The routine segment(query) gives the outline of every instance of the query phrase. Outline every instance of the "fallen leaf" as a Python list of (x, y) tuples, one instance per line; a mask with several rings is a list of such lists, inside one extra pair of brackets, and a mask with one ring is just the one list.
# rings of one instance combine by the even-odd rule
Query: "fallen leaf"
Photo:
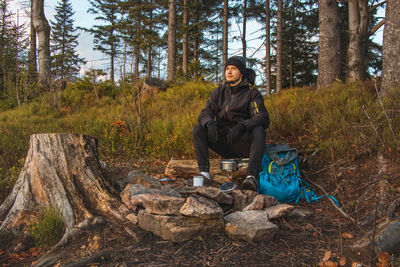
[(353, 239), (354, 237), (351, 233), (345, 232), (343, 234), (342, 232), (342, 237), (346, 239)]
[(319, 266), (322, 267), (336, 267), (339, 265), (335, 262), (331, 261), (326, 261), (319, 263)]
[(332, 252), (330, 251), (326, 251), (323, 259), (324, 262), (328, 261), (332, 255)]
[(382, 252), (380, 253), (379, 254), (379, 261), (377, 265), (377, 266), (381, 267), (385, 267), (390, 266), (389, 263), (389, 256), (387, 252)]
[(339, 260), (339, 265), (341, 266), (345, 266), (346, 264), (346, 257), (345, 256), (341, 256)]

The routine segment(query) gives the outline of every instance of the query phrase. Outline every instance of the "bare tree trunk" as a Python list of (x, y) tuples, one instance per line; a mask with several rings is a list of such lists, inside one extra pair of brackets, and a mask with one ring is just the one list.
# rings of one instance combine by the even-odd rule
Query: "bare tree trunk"
[(121, 219), (120, 215), (115, 210), (118, 202), (116, 198), (112, 196), (112, 188), (104, 177), (99, 163), (97, 149), (97, 140), (89, 136), (69, 134), (35, 134), (30, 137), (30, 145), (24, 166), (16, 182), (12, 191), (0, 207), (0, 217), (5, 218), (0, 226), (1, 230), (29, 222), (38, 215), (40, 209), (51, 206), (59, 208), (68, 233), (79, 222), (96, 215), (102, 215), (108, 218)]
[(383, 51), (382, 78), (382, 82), (383, 94), (385, 95), (390, 88), (400, 86), (400, 55), (399, 51), (400, 37), (400, 1), (396, 0), (386, 0), (386, 21), (384, 30)]
[(282, 1), (284, 0), (278, 0), (278, 4), (277, 25), (277, 47), (276, 56), (277, 60), (276, 65), (276, 92), (278, 93), (281, 91), (282, 87)]
[(110, 80), (113, 84), (114, 82), (115, 77), (114, 74), (114, 64), (115, 58), (115, 54), (114, 50), (115, 52), (114, 44), (111, 44), (110, 62)]
[[(1, 51), (0, 57), (1, 55), (1, 64), (3, 80), (3, 87), (4, 93), (3, 95), (5, 100), (7, 94), (6, 93), (7, 89), (6, 80), (7, 72), (6, 74), (5, 61), (5, 42), (0, 42), (1, 49), (0, 53)], [(7, 1), (4, 1), (1, 12), (2, 12), (2, 26), (1, 37), (3, 41), (6, 37), (6, 20), (7, 14), (6, 16), (7, 6)]]
[(124, 41), (123, 59), (122, 74), (121, 73), (122, 77), (122, 80), (125, 80), (126, 78), (126, 69), (127, 53), (127, 43), (128, 42)]
[[(141, 28), (141, 21), (139, 17), (139, 15), (136, 24), (136, 40), (134, 49), (135, 59), (135, 81), (138, 81), (140, 77), (139, 69), (140, 57), (140, 48), (138, 39), (139, 39)], [(140, 1), (139, 2), (140, 4)]]
[(242, 44), (243, 50), (242, 52), (243, 58), (246, 58), (246, 52), (247, 48), (246, 41), (246, 32), (247, 14), (247, 0), (244, 0), (243, 9), (243, 17), (242, 34)]
[[(30, 19), (31, 23), (30, 24), (30, 40), (29, 59), (28, 69), (29, 67), (28, 74), (28, 79), (30, 83), (35, 82), (37, 78), (37, 64), (36, 37), (36, 33), (35, 28), (33, 22), (33, 17), (31, 12)], [(32, 11), (33, 1), (31, 0), (31, 9)]]
[(349, 37), (348, 60), (348, 79), (351, 81), (363, 81), (366, 76), (366, 68), (368, 59), (367, 54), (368, 30), (368, 21), (369, 17), (368, 10), (368, 0), (349, 0)]
[(44, 0), (32, 0), (32, 8), (31, 12), (35, 29), (38, 37), (38, 46), (37, 53), (38, 51), (39, 71), (39, 81), (42, 87), (49, 89), (50, 87), (51, 74), (50, 69), (50, 27), (48, 22), (45, 16), (44, 9)]
[[(228, 57), (228, 22), (229, 18), (228, 9), (228, 4), (229, 0), (224, 0), (223, 20), (223, 44), (222, 59), (222, 63), (223, 69), (225, 68)], [(225, 71), (223, 71), (223, 78), (225, 81)]]
[(139, 68), (140, 52), (140, 48), (139, 50), (138, 44), (136, 44), (134, 49), (135, 53), (134, 51), (135, 56), (133, 57), (135, 57), (134, 68), (134, 75), (135, 81), (138, 81), (140, 76), (139, 71), (140, 71)]
[(169, 0), (169, 6), (168, 27), (168, 62), (167, 77), (167, 81), (175, 81), (175, 69), (176, 47), (176, 0)]
[(336, 0), (319, 0), (319, 27), (320, 31), (319, 46), (318, 71), (318, 76), (317, 89), (329, 86), (338, 78), (340, 77), (341, 69), (340, 40), (339, 13), (339, 9)]
[[(199, 37), (199, 30), (197, 26), (195, 26), (194, 34), (193, 39), (194, 37), (193, 48), (193, 60), (194, 68), (193, 77), (196, 78), (198, 77), (198, 55)], [(199, 20), (199, 12), (197, 9), (194, 14), (194, 20), (197, 21)]]
[(267, 95), (270, 95), (271, 91), (271, 71), (270, 52), (270, 1), (266, 0), (266, 27), (266, 41), (265, 45), (266, 49), (265, 70), (266, 78), (266, 91)]
[(17, 30), (15, 38), (16, 38), (16, 75), (15, 80), (16, 94), (16, 98), (18, 106), (19, 107), (21, 106), (19, 96), (19, 90), (18, 86), (19, 80), (18, 82), (19, 76), (19, 64), (18, 60), (19, 56), (19, 35), (18, 31), (19, 25), (19, 10), (17, 10)]
[(183, 8), (183, 26), (182, 51), (182, 68), (184, 75), (187, 75), (188, 69), (188, 20), (189, 22), (188, 15), (188, 0), (184, 0), (183, 3), (184, 7)]
[[(148, 55), (147, 62), (147, 77), (151, 77), (152, 75), (152, 48), (153, 40), (151, 40), (148, 46), (147, 57)], [(153, 30), (153, 10), (151, 10), (150, 13), (150, 32), (154, 31)], [(151, 3), (152, 5), (152, 0)]]

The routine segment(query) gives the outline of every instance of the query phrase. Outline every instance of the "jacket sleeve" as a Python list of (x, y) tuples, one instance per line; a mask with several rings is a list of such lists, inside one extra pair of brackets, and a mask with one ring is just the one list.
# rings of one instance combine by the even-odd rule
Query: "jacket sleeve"
[(251, 118), (243, 121), (241, 123), (249, 130), (250, 130), (257, 126), (261, 126), (266, 129), (269, 127), (270, 122), (269, 118), (269, 114), (265, 106), (263, 97), (259, 91), (255, 89), (254, 88), (251, 94), (250, 93), (249, 104), (249, 109), (251, 114)]
[(218, 106), (218, 102), (219, 96), (221, 89), (221, 87), (217, 87), (211, 94), (210, 98), (206, 103), (205, 107), (201, 112), (199, 116), (198, 121), (201, 125), (205, 127), (208, 122), (213, 121), (214, 121), (219, 108)]

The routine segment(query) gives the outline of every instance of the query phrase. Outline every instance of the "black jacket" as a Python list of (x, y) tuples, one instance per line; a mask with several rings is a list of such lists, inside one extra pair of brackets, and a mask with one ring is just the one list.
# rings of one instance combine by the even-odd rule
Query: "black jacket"
[(259, 91), (250, 87), (246, 78), (239, 85), (232, 87), (227, 83), (221, 85), (213, 91), (210, 98), (207, 102), (204, 109), (201, 112), (199, 116), (199, 123), (204, 126), (211, 121), (216, 120), (219, 127), (223, 127), (227, 126), (232, 127), (238, 123), (242, 124), (249, 130), (253, 129), (256, 126), (261, 126), (266, 129), (269, 125), (269, 115), (264, 103), (263, 98)]

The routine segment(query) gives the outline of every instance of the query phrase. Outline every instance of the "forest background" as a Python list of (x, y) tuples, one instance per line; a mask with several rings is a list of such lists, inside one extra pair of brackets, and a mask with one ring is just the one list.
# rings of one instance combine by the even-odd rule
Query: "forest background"
[[(186, 1), (143, 1), (89, 0), (90, 6), (88, 12), (96, 16), (96, 24), (81, 29), (94, 37), (94, 48), (106, 56), (110, 66), (104, 69), (92, 68), (80, 75), (81, 66), (87, 61), (77, 51), (79, 34), (73, 20), (73, 6), (69, 0), (58, 1), (53, 22), (46, 23), (43, 1), (33, 0), (31, 4), (32, 23), (16, 24), (16, 14), (9, 11), (9, 0), (1, 0), (1, 23), (0, 158), (0, 176), (2, 199), (10, 191), (23, 165), (30, 134), (44, 132), (71, 132), (89, 134), (99, 138), (100, 157), (110, 160), (147, 161), (166, 160), (172, 157), (194, 158), (190, 132), (196, 122), (197, 116), (213, 88), (222, 81), (222, 70), (229, 53), (229, 31), (236, 22), (240, 23), (241, 34), (235, 38), (242, 42), (243, 56), (247, 57), (249, 67), (257, 66), (258, 86), (265, 94), (265, 103), (270, 112), (272, 124), (268, 132), (268, 142), (285, 142), (297, 147), (306, 155), (318, 155), (318, 164), (310, 167), (317, 168), (336, 160), (367, 154), (373, 157), (380, 152), (395, 160), (400, 149), (398, 140), (399, 116), (399, 43), (398, 39), (400, 6), (397, 1), (354, 0), (339, 2), (329, 0), (311, 1), (300, 0), (292, 1)], [(247, 48), (247, 23), (253, 19), (261, 25), (261, 40), (266, 54), (264, 58), (254, 57)], [(153, 98), (143, 97), (142, 86), (146, 77), (159, 77), (162, 72), (167, 72), (167, 89)], [(373, 41), (374, 33), (389, 21), (385, 29), (383, 47)], [(386, 9), (385, 18), (378, 15), (378, 9)], [(116, 79), (114, 70), (119, 68), (121, 75)]]

